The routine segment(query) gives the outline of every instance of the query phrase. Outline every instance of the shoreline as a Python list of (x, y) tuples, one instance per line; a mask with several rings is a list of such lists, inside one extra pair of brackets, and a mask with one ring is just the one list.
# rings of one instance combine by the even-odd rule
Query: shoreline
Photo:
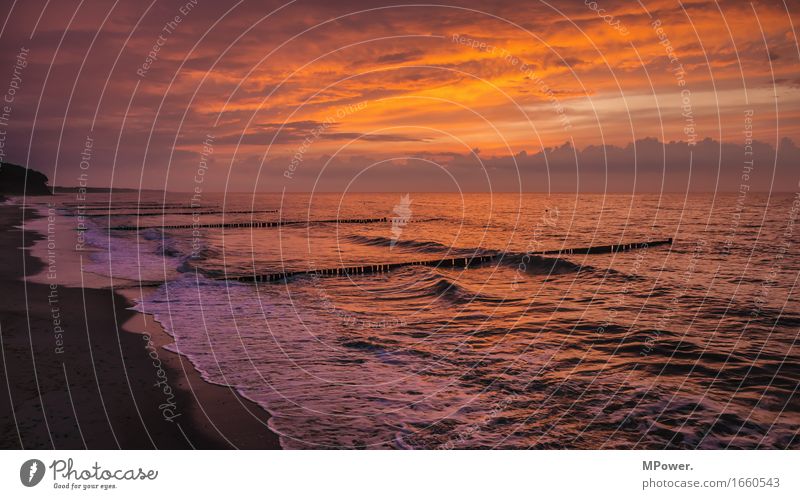
[[(0, 427), (0, 448), (79, 449), (231, 449), (280, 449), (279, 438), (267, 425), (270, 415), (266, 410), (238, 394), (234, 388), (206, 382), (186, 358), (162, 347), (175, 341), (151, 316), (132, 310), (136, 289), (118, 289), (62, 286), (56, 278), (49, 284), (24, 279), (43, 271), (48, 263), (31, 254), (31, 245), (47, 236), (17, 228), (23, 221), (23, 208), (16, 204), (0, 205), (0, 250), (4, 256), (0, 269), (0, 280), (8, 295), (0, 306), (3, 320), (0, 326), (0, 359), (7, 385), (0, 396), (0, 408), (7, 416)], [(26, 222), (40, 217), (32, 208), (24, 208)]]

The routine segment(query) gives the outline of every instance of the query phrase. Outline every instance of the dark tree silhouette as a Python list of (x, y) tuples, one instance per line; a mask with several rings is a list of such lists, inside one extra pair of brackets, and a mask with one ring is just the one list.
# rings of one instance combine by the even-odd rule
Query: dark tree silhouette
[[(25, 193), (28, 195), (47, 195), (52, 193), (48, 185), (48, 177), (40, 172), (17, 165), (9, 163), (0, 163), (0, 193), (5, 194), (21, 194)], [(26, 179), (26, 171), (27, 173), (27, 189), (25, 189)]]

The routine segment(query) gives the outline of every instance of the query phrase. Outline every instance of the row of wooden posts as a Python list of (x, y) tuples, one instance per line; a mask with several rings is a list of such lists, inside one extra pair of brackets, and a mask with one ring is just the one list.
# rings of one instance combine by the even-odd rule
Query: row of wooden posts
[[(234, 279), (243, 282), (275, 282), (298, 276), (339, 277), (343, 276), (384, 273), (399, 268), (409, 266), (416, 266), (464, 268), (493, 261), (501, 257), (503, 253), (492, 253), (478, 256), (464, 257), (422, 261), (414, 261), (393, 263), (317, 269), (311, 270), (282, 272), (241, 276)], [(536, 255), (569, 254), (589, 254), (612, 253), (672, 244), (673, 240), (670, 238), (663, 240), (612, 245), (608, 245), (545, 251), (536, 253)]]
[(382, 218), (366, 219), (342, 219), (320, 220), (296, 221), (262, 221), (231, 223), (203, 224), (160, 225), (158, 226), (120, 226), (110, 227), (111, 230), (133, 230), (156, 229), (190, 229), (213, 228), (261, 228), (308, 224), (321, 223), (362, 224), (387, 222), (387, 217)]
[(155, 216), (178, 215), (213, 215), (220, 214), (224, 215), (237, 214), (272, 213), (276, 213), (278, 210), (261, 210), (255, 211), (243, 210), (241, 211), (192, 211), (170, 212), (137, 212), (123, 213), (83, 214), (74, 213), (73, 216), (94, 217), (127, 216)]
[(664, 240), (645, 242), (639, 242), (616, 245), (593, 246), (589, 247), (568, 249), (548, 250), (541, 252), (541, 254), (591, 254), (612, 253), (636, 249), (644, 249), (653, 246), (667, 245), (672, 244), (672, 237)]
[(236, 279), (242, 282), (271, 282), (285, 279), (291, 277), (306, 275), (327, 276), (344, 276), (364, 274), (375, 274), (387, 272), (401, 267), (412, 266), (426, 266), (460, 268), (469, 268), (470, 266), (488, 262), (498, 257), (499, 253), (485, 255), (423, 261), (417, 261), (344, 267), (302, 271), (294, 271), (257, 275), (241, 276)]

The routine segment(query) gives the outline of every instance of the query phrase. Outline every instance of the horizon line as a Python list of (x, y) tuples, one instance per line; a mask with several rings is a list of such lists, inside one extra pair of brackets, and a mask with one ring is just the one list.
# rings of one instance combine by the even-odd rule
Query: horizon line
[[(731, 194), (741, 192), (737, 190), (702, 190), (696, 191), (691, 189), (687, 191), (683, 190), (639, 191), (619, 191), (615, 190), (601, 191), (590, 190), (586, 191), (581, 190), (573, 191), (508, 191), (504, 190), (490, 191), (422, 191), (404, 190), (370, 191), (261, 191), (258, 192), (233, 190), (227, 191), (204, 191), (203, 195), (232, 194), (346, 194), (390, 194), (405, 193), (428, 194), (618, 194), (622, 195), (655, 194), (709, 194), (720, 193)], [(90, 194), (103, 194), (109, 192), (154, 192), (172, 194), (195, 194), (194, 191), (171, 191), (162, 189), (129, 187), (95, 187), (87, 187), (87, 189), (101, 189), (105, 192), (86, 192)], [(751, 194), (797, 194), (797, 190), (776, 190), (771, 191), (753, 190), (747, 192)], [(76, 186), (53, 186), (52, 191), (60, 189), (67, 191), (74, 191), (80, 188)], [(69, 192), (61, 192), (65, 194)]]

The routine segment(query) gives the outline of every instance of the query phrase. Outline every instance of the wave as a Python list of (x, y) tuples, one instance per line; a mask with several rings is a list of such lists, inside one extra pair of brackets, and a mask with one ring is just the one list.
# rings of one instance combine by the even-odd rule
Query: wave
[(388, 237), (352, 235), (347, 237), (351, 241), (364, 245), (386, 247), (397, 247), (430, 253), (444, 253), (473, 255), (478, 256), (486, 254), (495, 254), (499, 256), (496, 260), (507, 266), (516, 268), (531, 275), (541, 275), (574, 273), (584, 270), (593, 270), (592, 267), (579, 265), (559, 257), (548, 257), (530, 254), (509, 252), (503, 252), (495, 250), (479, 248), (458, 248), (450, 247), (440, 243), (431, 241), (403, 240), (394, 240)]
[(507, 265), (516, 269), (521, 272), (533, 275), (569, 274), (579, 272), (583, 270), (593, 270), (593, 267), (583, 266), (558, 257), (548, 257), (528, 254), (516, 253), (507, 253), (502, 256), (502, 262)]
[(443, 253), (456, 251), (459, 252), (467, 252), (472, 251), (467, 249), (456, 249), (437, 242), (427, 241), (405, 240), (397, 240), (390, 238), (378, 236), (371, 236), (352, 235), (346, 237), (351, 241), (368, 246), (410, 249), (420, 252), (431, 253)]
[(433, 273), (428, 277), (419, 280), (420, 286), (416, 288), (415, 292), (418, 297), (431, 297), (445, 299), (454, 303), (469, 303), (474, 302), (497, 303), (508, 301), (507, 299), (495, 297), (482, 292), (472, 290), (464, 283), (459, 283), (444, 275), (439, 273)]

